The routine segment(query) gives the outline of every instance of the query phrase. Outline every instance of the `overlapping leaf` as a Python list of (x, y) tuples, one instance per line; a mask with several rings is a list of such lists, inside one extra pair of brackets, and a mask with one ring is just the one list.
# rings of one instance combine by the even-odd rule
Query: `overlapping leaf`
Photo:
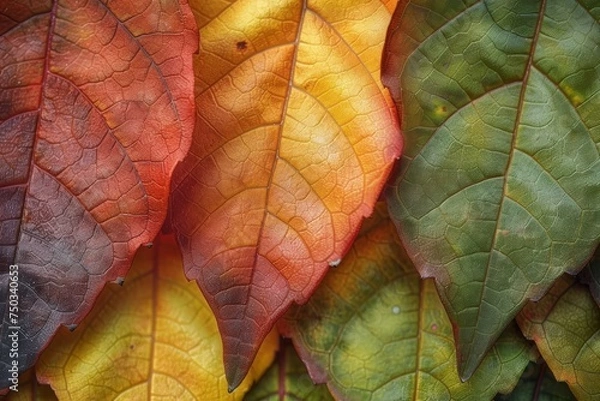
[(313, 383), (305, 367), (295, 351), (289, 340), (285, 340), (280, 343), (280, 347), (276, 360), (263, 376), (252, 388), (247, 394), (243, 401), (290, 401), (294, 400), (311, 401), (329, 401), (333, 399), (325, 385)]
[(586, 287), (574, 281), (572, 277), (563, 276), (539, 302), (529, 302), (517, 317), (518, 323), (526, 337), (535, 341), (541, 354), (553, 373), (557, 380), (567, 382), (573, 393), (579, 401), (590, 400), (596, 400), (600, 398), (600, 311)]
[(521, 377), (517, 385), (509, 395), (500, 395), (495, 398), (495, 401), (576, 401), (576, 399), (570, 391), (568, 386), (562, 382), (557, 382), (548, 368), (546, 364), (538, 364), (531, 362)]
[[(0, 6), (0, 309), (1, 318), (0, 388), (8, 385), (7, 369), (15, 360), (21, 371), (31, 366), (59, 325), (76, 323), (88, 311), (105, 282), (124, 275), (139, 245), (152, 239), (162, 224), (166, 211), (169, 179), (175, 163), (182, 159), (190, 144), (193, 121), (192, 53), (197, 49), (197, 33), (191, 11), (183, 1), (117, 2), (62, 0), (35, 1), (4, 0)], [(18, 266), (18, 289), (11, 288), (11, 316), (8, 309), (9, 265)], [(18, 331), (18, 358), (10, 357), (9, 332)]]
[(384, 35), (391, 13), (391, 2), (350, 0), (334, 3), (325, 0), (277, 1), (240, 0), (230, 3), (213, 0), (199, 0), (192, 3), (202, 36), (202, 50), (196, 61), (196, 96), (198, 112), (191, 153), (175, 175), (172, 199), (174, 228), (181, 246), (188, 278), (197, 280), (217, 317), (224, 344), (226, 370), (232, 389), (241, 381), (261, 342), (279, 316), (294, 302), (305, 302), (330, 265), (335, 264), (348, 248), (364, 216), (369, 214), (400, 148), (400, 138), (391, 105), (379, 82), (379, 64)]
[(455, 361), (455, 351), (451, 324), (440, 301), (432, 280), (422, 280), (401, 248), (392, 221), (380, 216), (380, 222), (370, 221), (340, 266), (328, 274), (307, 304), (293, 309), (285, 315), (280, 327), (286, 334), (291, 335), (314, 380), (327, 383), (334, 394), (344, 400), (490, 400), (499, 392), (510, 392), (530, 359), (529, 347), (514, 326), (510, 326), (484, 360), (480, 368), (468, 383), (460, 382)]
[(591, 259), (587, 264), (580, 274), (582, 281), (588, 284), (590, 291), (596, 302), (600, 307), (600, 256), (598, 248), (595, 253)]
[(19, 382), (17, 387), (15, 387), (16, 391), (10, 390), (6, 398), (2, 398), (3, 400), (10, 401), (59, 401), (50, 386), (39, 384), (36, 379), (33, 369), (30, 369), (19, 377)]
[(455, 323), (461, 377), (469, 378), (497, 337), (529, 299), (540, 297), (564, 271), (576, 272), (590, 256), (600, 237), (600, 162), (597, 150), (600, 142), (600, 23), (600, 10), (595, 1), (551, 0), (527, 1), (418, 1), (401, 1), (390, 27), (382, 73), (399, 108), (406, 145), (401, 171), (388, 198), (403, 241), (423, 277), (435, 277), (451, 319)]
[(274, 333), (267, 339), (247, 379), (236, 392), (229, 395), (223, 367), (221, 342), (214, 316), (195, 283), (191, 283), (185, 278), (180, 254), (172, 237), (160, 237), (152, 249), (141, 249), (123, 286), (110, 285), (105, 289), (91, 313), (74, 332), (60, 331), (41, 357), (36, 369), (41, 380), (51, 384), (60, 400), (103, 400), (107, 399), (146, 400), (177, 396), (178, 400), (240, 400), (253, 381), (262, 375), (274, 358), (278, 336)]

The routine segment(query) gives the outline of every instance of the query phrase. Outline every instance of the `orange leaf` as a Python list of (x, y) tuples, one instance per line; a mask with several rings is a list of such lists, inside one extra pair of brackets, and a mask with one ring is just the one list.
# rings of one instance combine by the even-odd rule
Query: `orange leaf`
[(173, 226), (183, 251), (184, 263), (189, 278), (197, 280), (217, 317), (223, 339), (227, 376), (232, 389), (242, 380), (263, 338), (292, 302), (306, 302), (330, 264), (336, 264), (349, 247), (364, 217), (369, 215), (395, 159), (401, 152), (401, 140), (390, 100), (379, 81), (380, 56), (392, 5), (378, 0), (346, 0), (341, 2), (292, 0), (276, 2), (240, 0), (227, 5), (217, 1), (198, 0), (192, 3), (201, 32), (202, 50), (195, 61), (198, 116), (191, 153), (174, 175), (173, 206)]
[[(8, 369), (16, 361), (20, 371), (30, 367), (60, 325), (76, 323), (88, 312), (105, 282), (125, 275), (137, 248), (155, 236), (165, 219), (169, 180), (176, 163), (183, 157), (190, 145), (193, 120), (192, 54), (197, 47), (197, 34), (191, 10), (183, 1), (113, 2), (67, 0), (37, 1), (5, 0), (0, 7), (0, 236), (0, 308), (3, 312), (1, 329), (0, 388), (10, 385)], [(17, 353), (8, 352), (14, 344), (19, 344)], [(15, 332), (16, 343), (6, 339)], [(8, 278), (17, 279), (17, 288)]]

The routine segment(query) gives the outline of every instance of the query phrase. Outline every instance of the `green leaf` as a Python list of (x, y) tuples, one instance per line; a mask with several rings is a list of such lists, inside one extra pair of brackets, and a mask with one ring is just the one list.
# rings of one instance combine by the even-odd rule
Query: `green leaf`
[(289, 340), (282, 339), (277, 357), (273, 364), (258, 382), (253, 386), (244, 399), (246, 401), (290, 401), (294, 400), (311, 401), (328, 401), (333, 399), (326, 386), (322, 385), (315, 385), (312, 381), (302, 362), (299, 358)]
[(598, 152), (600, 137), (600, 30), (598, 1), (555, 0), (443, 1), (401, 1), (389, 28), (382, 71), (383, 77), (397, 104), (405, 138), (405, 153), (396, 179), (388, 194), (390, 209), (408, 251), (423, 277), (434, 277), (449, 314), (455, 325), (461, 378), (470, 378), (491, 345), (528, 300), (540, 297), (563, 272), (577, 272), (594, 251), (600, 235), (600, 163)]
[(557, 382), (546, 364), (538, 364), (531, 362), (526, 369), (514, 390), (509, 395), (500, 395), (495, 398), (495, 401), (576, 401), (576, 399), (570, 391), (568, 386), (565, 383)]
[(509, 392), (518, 380), (529, 359), (529, 346), (513, 325), (508, 329), (482, 363), (482, 367), (468, 383), (461, 383), (456, 367), (452, 326), (441, 303), (432, 280), (422, 280), (401, 248), (392, 222), (379, 214), (366, 224), (350, 251), (338, 267), (330, 271), (316, 292), (306, 305), (291, 310), (280, 324), (280, 330), (292, 338), (313, 379), (317, 382), (326, 382), (336, 398), (354, 400), (390, 400), (394, 399), (437, 400), (491, 399), (499, 392)]
[(527, 338), (534, 340), (542, 356), (552, 371), (557, 380), (567, 382), (573, 393), (579, 401), (600, 399), (600, 311), (586, 287), (578, 283), (571, 276), (563, 276), (539, 302), (529, 302), (517, 317), (517, 321), (523, 332)]

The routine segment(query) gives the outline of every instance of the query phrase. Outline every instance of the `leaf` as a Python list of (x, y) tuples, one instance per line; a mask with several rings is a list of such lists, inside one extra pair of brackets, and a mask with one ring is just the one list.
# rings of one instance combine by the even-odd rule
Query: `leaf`
[(600, 306), (600, 256), (598, 253), (598, 248), (589, 262), (586, 265), (579, 275), (584, 283), (589, 285), (590, 292), (594, 298), (597, 304)]
[(288, 401), (292, 400), (313, 401), (328, 401), (333, 399), (325, 385), (315, 385), (310, 378), (306, 369), (302, 362), (296, 353), (290, 341), (282, 339), (277, 356), (273, 364), (256, 384), (252, 388), (247, 394), (243, 401)]
[[(0, 362), (0, 388), (10, 385), (7, 369), (17, 360), (20, 372), (30, 367), (60, 325), (77, 323), (89, 310), (104, 284), (125, 274), (138, 247), (155, 237), (165, 218), (170, 174), (189, 148), (193, 121), (192, 54), (197, 47), (197, 33), (189, 6), (174, 0), (147, 2), (112, 2), (63, 0), (22, 2), (5, 0), (0, 8), (0, 173), (0, 308), (2, 312)], [(12, 342), (6, 338), (18, 331), (18, 358), (9, 357)], [(9, 281), (18, 277), (17, 287), (9, 287)]]
[(35, 379), (35, 375), (32, 368), (22, 374), (19, 378), (19, 382), (17, 387), (15, 387), (16, 391), (9, 391), (7, 396), (2, 400), (11, 401), (56, 401), (58, 400), (55, 394), (52, 390), (50, 386), (39, 384)]
[(567, 382), (571, 390), (578, 400), (597, 400), (600, 396), (600, 310), (594, 301), (586, 287), (574, 281), (573, 277), (563, 276), (538, 303), (531, 302), (526, 305), (517, 317), (517, 321), (523, 333), (529, 339), (535, 342), (542, 356), (552, 371), (557, 380)]
[(217, 327), (211, 311), (195, 284), (188, 282), (184, 276), (181, 258), (173, 236), (160, 236), (152, 249), (140, 249), (123, 287), (112, 285), (107, 286), (89, 315), (73, 333), (61, 329), (36, 366), (40, 381), (51, 384), (61, 400), (114, 399), (154, 399), (176, 395), (178, 400), (240, 400), (255, 378), (259, 378), (273, 360), (277, 344), (277, 337), (275, 333), (266, 340), (248, 378), (234, 394), (228, 394), (222, 363), (222, 350)]
[(576, 273), (590, 256), (600, 239), (600, 162), (598, 153), (600, 132), (600, 54), (597, 50), (600, 39), (599, 10), (595, 1), (435, 1), (401, 1), (390, 26), (381, 73), (398, 106), (406, 147), (400, 170), (387, 197), (402, 240), (422, 277), (433, 277), (455, 328), (460, 376), (468, 380), (498, 336), (529, 299), (538, 299), (563, 272)]
[(378, 81), (380, 56), (391, 5), (377, 0), (346, 0), (335, 4), (321, 0), (272, 2), (251, 0), (240, 0), (227, 4), (214, 0), (197, 0), (193, 4), (202, 39), (202, 50), (195, 61), (197, 114), (195, 135), (190, 154), (175, 173), (172, 197), (173, 227), (181, 247), (187, 276), (198, 281), (217, 318), (223, 340), (225, 365), (230, 388), (235, 388), (243, 378), (261, 342), (276, 321), (293, 302), (305, 302), (325, 273), (348, 249), (364, 216), (370, 213), (395, 159), (400, 154), (401, 142), (390, 99)]
[(576, 400), (565, 383), (557, 382), (552, 375), (546, 364), (539, 365), (535, 363), (531, 362), (526, 369), (514, 390), (508, 395), (499, 395), (494, 401), (576, 401)]
[(530, 357), (529, 346), (513, 326), (509, 326), (484, 360), (481, 367), (467, 384), (460, 381), (455, 362), (455, 351), (451, 324), (439, 299), (432, 280), (422, 280), (401, 248), (392, 221), (382, 216), (376, 216), (380, 221), (362, 232), (339, 267), (329, 272), (307, 304), (290, 310), (280, 325), (281, 331), (292, 338), (313, 379), (317, 382), (326, 382), (336, 398), (351, 400), (438, 400), (492, 399), (498, 392), (509, 392), (516, 384)]

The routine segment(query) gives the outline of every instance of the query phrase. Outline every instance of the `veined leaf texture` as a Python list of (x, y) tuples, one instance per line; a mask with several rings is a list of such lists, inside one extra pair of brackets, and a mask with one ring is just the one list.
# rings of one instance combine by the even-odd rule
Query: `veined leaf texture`
[[(197, 32), (191, 11), (185, 2), (173, 0), (152, 3), (114, 1), (38, 0), (28, 2), (1, 0), (0, 5), (0, 311), (1, 315), (0, 388), (8, 387), (8, 369), (17, 365), (20, 371), (30, 367), (60, 325), (74, 325), (88, 312), (105, 283), (125, 275), (139, 246), (152, 240), (162, 225), (166, 212), (170, 177), (176, 163), (183, 158), (190, 145), (193, 125), (193, 101), (192, 54), (197, 48)], [(17, 353), (8, 334), (19, 341)]]
[(423, 277), (434, 277), (447, 310), (455, 326), (460, 377), (470, 378), (489, 348), (528, 300), (540, 298), (564, 272), (578, 273), (597, 245), (600, 232), (600, 161), (598, 152), (600, 139), (600, 23), (600, 9), (596, 1), (550, 0), (526, 1), (421, 1), (401, 1), (390, 26), (382, 68), (383, 77), (397, 104), (406, 146), (400, 171), (387, 196), (403, 242)]
[(201, 35), (201, 52), (195, 60), (197, 117), (193, 144), (189, 155), (175, 172), (172, 197), (173, 227), (182, 250), (187, 277), (198, 282), (217, 317), (224, 344), (226, 372), (232, 389), (242, 380), (260, 344), (275, 322), (293, 303), (306, 301), (331, 265), (337, 263), (351, 245), (363, 218), (369, 214), (401, 149), (401, 141), (392, 104), (379, 79), (379, 66), (385, 33), (382, 29), (390, 20), (393, 2), (371, 1), (258, 1), (239, 0), (228, 4), (218, 1), (199, 0), (192, 3)]

